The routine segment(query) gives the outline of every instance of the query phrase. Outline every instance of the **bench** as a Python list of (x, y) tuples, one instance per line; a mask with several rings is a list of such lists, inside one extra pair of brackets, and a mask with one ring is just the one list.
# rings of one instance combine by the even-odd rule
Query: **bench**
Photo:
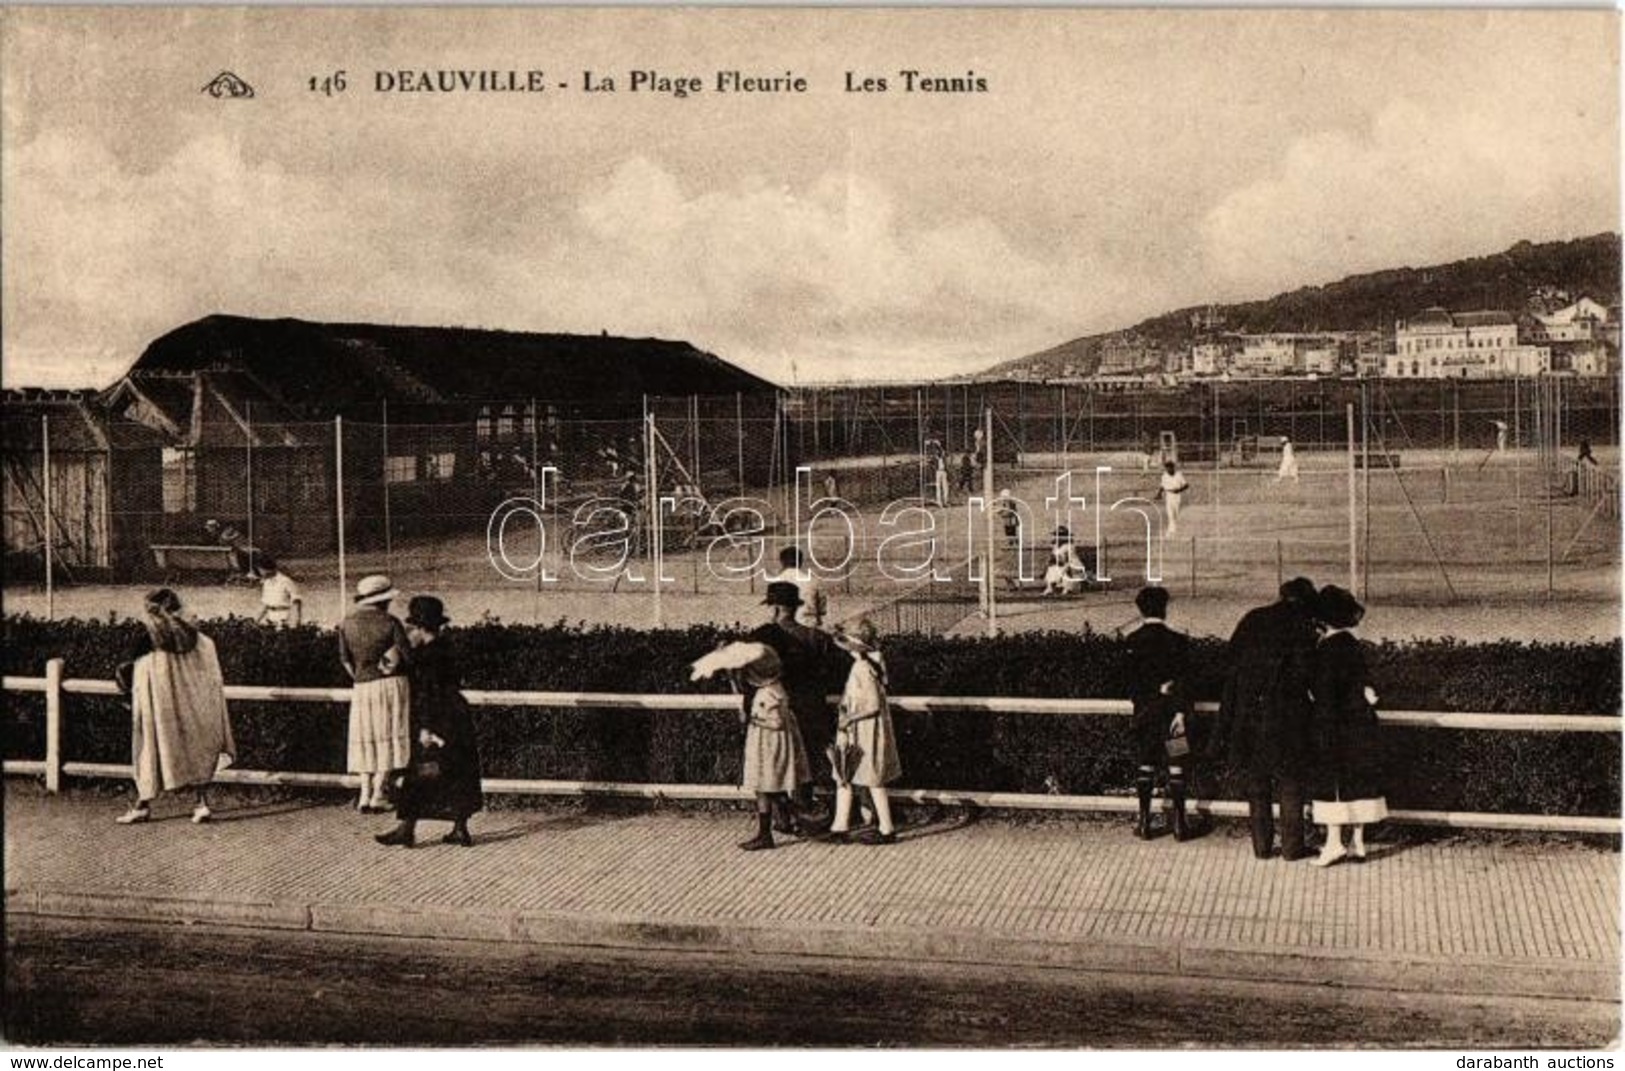
[[(1396, 470), (1400, 468), (1401, 462), (1401, 454), (1393, 452), (1387, 453), (1374, 452), (1369, 455), (1370, 468), (1374, 471), (1392, 468)], [(1365, 455), (1357, 452), (1354, 458), (1355, 469), (1365, 468)]]
[(180, 573), (209, 573), (221, 578), (232, 578), (238, 573), (232, 547), (221, 545), (152, 545), (151, 549), (157, 566), (166, 579)]

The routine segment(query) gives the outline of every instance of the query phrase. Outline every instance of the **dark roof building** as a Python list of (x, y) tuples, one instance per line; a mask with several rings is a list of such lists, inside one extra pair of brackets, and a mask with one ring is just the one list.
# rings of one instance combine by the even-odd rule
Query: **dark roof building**
[(291, 319), (264, 320), (216, 314), (172, 330), (149, 344), (130, 372), (138, 380), (150, 374), (228, 370), (249, 375), (258, 390), (287, 407), (289, 416), (313, 420), (354, 412), (377, 414), (379, 404), (431, 407), (483, 401), (537, 399), (601, 404), (619, 411), (647, 396), (770, 394), (779, 388), (687, 343), (597, 335), (539, 334), (460, 328), (315, 323)]

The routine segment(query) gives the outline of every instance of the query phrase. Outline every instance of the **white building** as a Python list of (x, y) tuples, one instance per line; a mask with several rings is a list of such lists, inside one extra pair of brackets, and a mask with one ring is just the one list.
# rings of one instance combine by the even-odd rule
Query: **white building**
[(1579, 301), (1549, 314), (1532, 314), (1531, 341), (1570, 342), (1602, 341), (1609, 317), (1607, 308), (1589, 298), (1582, 297)]
[(1193, 344), (1189, 369), (1190, 373), (1197, 376), (1212, 376), (1222, 374), (1227, 367), (1225, 346), (1217, 341)]
[(1484, 311), (1453, 313), (1436, 306), (1396, 325), (1396, 352), (1384, 357), (1384, 376), (1399, 378), (1479, 378), (1532, 375), (1551, 370), (1551, 355), (1547, 347), (1519, 345), (1517, 322), (1506, 312)]
[(1295, 338), (1289, 335), (1250, 335), (1241, 337), (1241, 348), (1232, 357), (1229, 370), (1234, 374), (1252, 376), (1277, 376), (1290, 374), (1301, 370), (1297, 358), (1297, 346)]

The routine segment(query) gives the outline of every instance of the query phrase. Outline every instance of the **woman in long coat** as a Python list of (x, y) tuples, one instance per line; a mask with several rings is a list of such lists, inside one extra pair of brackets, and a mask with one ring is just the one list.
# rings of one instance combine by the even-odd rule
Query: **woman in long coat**
[(442, 841), (467, 847), (474, 843), (468, 828), (468, 817), (482, 809), (481, 771), (475, 729), (469, 707), (461, 692), (462, 682), (454, 646), (441, 634), (447, 621), (442, 601), (429, 595), (411, 598), (405, 623), (412, 653), (409, 669), (412, 752), (395, 805), (399, 822), (394, 830), (376, 837), (380, 844), (411, 846), (415, 839), (415, 824), (420, 820), (448, 820), (454, 825)]
[[(1348, 590), (1327, 584), (1316, 597), (1316, 618), (1328, 628), (1317, 646), (1313, 684), (1313, 723), (1317, 772), (1311, 820), (1326, 827), (1326, 838), (1320, 855), (1313, 861), (1316, 866), (1328, 866), (1351, 854), (1357, 861), (1366, 858), (1364, 827), (1387, 817), (1377, 736), (1376, 694), (1371, 686), (1363, 650), (1353, 632), (1365, 610)], [(1353, 826), (1350, 846), (1344, 848), (1342, 826)]]
[(197, 797), (191, 820), (200, 824), (212, 817), (205, 790), (217, 771), (235, 760), (236, 751), (228, 717), (221, 670), (213, 642), (184, 617), (178, 595), (166, 588), (152, 592), (145, 601), (142, 632), (128, 662), (118, 668), (117, 680), (132, 702), (132, 754), (138, 802), (116, 821), (124, 825), (150, 820), (150, 803), (162, 791), (193, 788)]
[(362, 578), (357, 584), (356, 609), (340, 623), (338, 631), (341, 663), (354, 682), (348, 731), (347, 770), (360, 775), (361, 787), (357, 807), (364, 813), (384, 813), (385, 786), (392, 771), (404, 769), (410, 760), (409, 687), (405, 673), (409, 644), (402, 623), (386, 611), (396, 593), (387, 576), (375, 575)]

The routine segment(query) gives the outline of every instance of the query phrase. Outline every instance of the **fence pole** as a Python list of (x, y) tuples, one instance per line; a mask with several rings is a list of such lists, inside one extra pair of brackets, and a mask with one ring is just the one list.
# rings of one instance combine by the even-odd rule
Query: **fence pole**
[(57, 793), (60, 789), (62, 766), (61, 744), (62, 734), (62, 683), (64, 675), (64, 661), (61, 657), (47, 660), (45, 671), (45, 786), (48, 793)]
[(44, 571), (47, 620), (54, 620), (54, 525), (49, 423), (49, 417), (42, 414), (42, 502), (44, 521), (42, 536), (44, 556)]
[(1515, 492), (1515, 553), (1520, 560), (1522, 553), (1521, 464), (1519, 448), (1521, 441), (1521, 381), (1517, 378), (1513, 379), (1514, 409), (1513, 441), (1512, 439)]
[(657, 478), (655, 423), (654, 415), (647, 411), (647, 396), (645, 396), (645, 457), (646, 507), (649, 511), (648, 529), (650, 542), (650, 559), (653, 571), (651, 578), (654, 626), (659, 629), (663, 624), (661, 593), (661, 573), (663, 568)]
[(1357, 536), (1358, 532), (1357, 499), (1357, 490), (1355, 468), (1355, 436), (1354, 407), (1352, 403), (1347, 403), (1346, 408), (1348, 491), (1348, 516), (1349, 590), (1353, 591), (1357, 588), (1358, 572)]
[(1460, 389), (1459, 384), (1452, 383), (1453, 403), (1453, 428), (1452, 461), (1459, 464), (1460, 440)]
[(1197, 537), (1193, 535), (1190, 539), (1190, 560), (1189, 585), (1190, 595), (1195, 598), (1197, 591)]
[(742, 393), (736, 391), (736, 430), (737, 452), (737, 476), (738, 484), (736, 494), (743, 496), (745, 492), (744, 444), (742, 401)]
[(1547, 434), (1546, 462), (1543, 466), (1542, 487), (1546, 503), (1546, 593), (1549, 600), (1554, 595), (1554, 492), (1552, 483), (1556, 474), (1558, 453), (1560, 449), (1560, 426), (1558, 422), (1560, 410), (1558, 399), (1561, 388), (1560, 382), (1548, 376), (1543, 376), (1545, 389), (1545, 409), (1543, 429)]
[(250, 571), (257, 574), (257, 566), (258, 556), (255, 551), (253, 457), (253, 439), (251, 401), (244, 401), (246, 492), (247, 496), (246, 509), (246, 523)]
[[(543, 504), (541, 482), (541, 468), (539, 462), (539, 430), (540, 416), (535, 397), (529, 399), (529, 411), (531, 427), (531, 448), (532, 501), (536, 509), (543, 510)], [(546, 540), (546, 529), (539, 520), (539, 536), (538, 559), (535, 581), (535, 591), (539, 594), (542, 590), (545, 568), (542, 559), (547, 549)], [(536, 605), (538, 622), (540, 605)]]
[(983, 509), (985, 533), (986, 559), (984, 573), (987, 596), (987, 636), (992, 637), (997, 636), (995, 521), (992, 505), (995, 500), (995, 486), (992, 411), (991, 407), (986, 407), (983, 414), (985, 453), (983, 476)]
[(1369, 579), (1371, 558), (1370, 491), (1371, 469), (1369, 446), (1370, 440), (1369, 386), (1363, 381), (1360, 386), (1361, 426), (1362, 482), (1363, 515), (1362, 520), (1364, 539), (1361, 563), (1361, 597), (1369, 601)]
[(342, 620), (348, 592), (345, 551), (344, 480), (342, 416), (334, 416), (335, 444), (335, 494), (337, 533), (337, 555), (339, 596), (337, 614)]
[(381, 432), (383, 495), (383, 516), (386, 558), (386, 571), (393, 573), (392, 552), (392, 533), (390, 477), (389, 424), (386, 399), (381, 401), (381, 410), (382, 428)]

